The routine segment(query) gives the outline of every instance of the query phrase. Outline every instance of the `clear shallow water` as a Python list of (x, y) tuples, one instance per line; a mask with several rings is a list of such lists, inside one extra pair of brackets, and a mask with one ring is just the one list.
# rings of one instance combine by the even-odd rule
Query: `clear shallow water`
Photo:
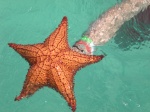
[[(117, 0), (94, 0), (76, 0), (72, 1), (64, 0), (63, 1), (59, 0), (33, 0), (27, 1), (13, 0), (15, 1), (7, 0), (0, 0), (0, 111), (3, 112), (69, 112), (71, 111), (62, 97), (58, 93), (53, 90), (48, 88), (44, 88), (35, 93), (31, 98), (26, 98), (18, 102), (14, 101), (15, 96), (20, 93), (29, 66), (27, 62), (23, 59), (14, 51), (8, 47), (7, 43), (12, 42), (26, 44), (31, 44), (41, 42), (58, 26), (63, 16), (67, 16), (69, 20), (69, 28), (68, 33), (70, 45), (74, 44), (75, 41), (79, 39), (83, 32), (88, 28), (89, 24), (93, 21), (104, 11), (115, 4)], [(135, 39), (130, 38), (136, 38), (135, 34), (127, 32), (129, 28), (133, 28), (131, 24), (129, 24), (132, 20), (124, 25), (117, 33), (116, 37), (102, 47), (98, 47), (97, 52), (102, 49), (107, 55), (101, 62), (87, 67), (76, 73), (75, 80), (75, 94), (77, 101), (77, 112), (149, 112), (150, 102), (150, 75), (149, 71), (150, 63), (150, 54), (149, 35), (145, 34), (137, 25), (136, 21), (133, 21), (134, 26), (144, 39), (144, 41), (140, 42)], [(150, 27), (144, 24), (145, 31), (149, 31)]]

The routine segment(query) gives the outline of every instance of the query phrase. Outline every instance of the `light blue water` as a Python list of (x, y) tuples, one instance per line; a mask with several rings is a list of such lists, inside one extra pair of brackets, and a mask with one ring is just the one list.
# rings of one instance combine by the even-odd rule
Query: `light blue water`
[[(16, 0), (0, 0), (0, 112), (71, 112), (71, 111), (64, 99), (59, 94), (53, 90), (48, 88), (44, 88), (35, 93), (33, 96), (24, 99), (16, 103), (14, 99), (20, 92), (29, 66), (27, 62), (23, 59), (14, 51), (8, 47), (7, 43), (11, 42), (23, 44), (31, 44), (41, 42), (58, 26), (63, 16), (67, 16), (69, 20), (69, 29), (68, 33), (70, 45), (73, 45), (80, 37), (84, 31), (86, 31), (91, 22), (95, 20), (102, 12), (107, 10), (110, 7), (117, 3), (117, 0), (71, 0), (73, 1), (65, 0), (28, 0), (24, 1)], [(101, 62), (87, 67), (76, 73), (75, 80), (75, 94), (77, 102), (77, 112), (150, 112), (150, 54), (149, 35), (145, 34), (145, 31), (149, 32), (150, 27), (143, 26), (146, 30), (139, 29), (135, 20), (133, 25), (127, 25), (133, 21), (129, 21), (120, 29), (115, 38), (102, 47), (98, 47), (98, 50), (103, 50), (107, 55)], [(138, 30), (142, 34), (143, 40), (137, 41), (135, 33), (126, 32), (129, 28), (133, 28)], [(136, 39), (131, 39), (133, 37)]]

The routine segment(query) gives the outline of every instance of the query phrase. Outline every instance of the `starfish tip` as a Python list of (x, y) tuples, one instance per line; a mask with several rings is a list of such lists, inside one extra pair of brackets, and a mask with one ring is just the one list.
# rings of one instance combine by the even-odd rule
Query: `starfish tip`
[(98, 56), (93, 56), (95, 57), (93, 61), (96, 62), (100, 61), (101, 60), (105, 57), (104, 55), (100, 55)]
[(18, 101), (22, 99), (22, 97), (18, 96), (16, 97), (15, 97), (14, 101)]
[(16, 44), (12, 43), (8, 43), (9, 47), (14, 48), (18, 47), (17, 46)]
[(68, 20), (66, 16), (64, 16), (61, 23), (63, 24), (67, 24)]
[(63, 18), (63, 21), (67, 21), (67, 17), (65, 15)]
[(102, 60), (105, 56), (104, 55), (100, 55), (100, 56)]
[(72, 108), (72, 112), (75, 112), (76, 108), (76, 106), (73, 106)]

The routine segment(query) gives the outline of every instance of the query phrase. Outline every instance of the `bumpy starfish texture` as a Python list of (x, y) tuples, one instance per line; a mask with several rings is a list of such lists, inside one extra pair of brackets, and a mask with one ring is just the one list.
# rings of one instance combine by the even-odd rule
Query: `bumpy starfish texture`
[(30, 67), (26, 76), (26, 79), (24, 83), (23, 88), (19, 96), (16, 97), (15, 100), (20, 100), (33, 94), (39, 89), (45, 86), (49, 87), (54, 89), (62, 95), (72, 109), (73, 112), (75, 112), (76, 108), (76, 100), (74, 94), (74, 84), (73, 82), (74, 76), (79, 69), (88, 65), (99, 61), (105, 56), (101, 55), (97, 56), (91, 55), (87, 55), (79, 53), (70, 48), (68, 44), (67, 37), (67, 27), (68, 23), (67, 21), (67, 17), (64, 17), (61, 23), (55, 31), (42, 43), (30, 45), (24, 45), (12, 43), (9, 43), (9, 46), (13, 48), (16, 51), (24, 58), (29, 62), (30, 66)]

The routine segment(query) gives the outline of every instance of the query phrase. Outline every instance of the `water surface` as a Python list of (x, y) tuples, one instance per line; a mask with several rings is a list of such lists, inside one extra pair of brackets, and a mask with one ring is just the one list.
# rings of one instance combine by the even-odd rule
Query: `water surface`
[[(67, 16), (69, 21), (68, 40), (70, 45), (73, 45), (81, 36), (83, 32), (87, 30), (92, 21), (99, 17), (99, 15), (118, 2), (117, 0), (75, 0), (71, 1), (67, 0), (33, 0), (27, 1), (13, 0), (0, 0), (0, 112), (5, 112), (71, 112), (71, 111), (64, 99), (59, 94), (53, 90), (48, 88), (44, 88), (35, 93), (33, 96), (24, 99), (16, 103), (14, 99), (20, 92), (29, 66), (27, 62), (23, 59), (14, 51), (8, 47), (7, 43), (11, 42), (23, 44), (32, 44), (42, 42), (58, 25), (63, 17), (63, 16)], [(121, 28), (113, 39), (103, 46), (97, 47), (97, 52), (103, 50), (107, 55), (101, 62), (87, 67), (76, 73), (75, 80), (75, 94), (77, 102), (77, 112), (149, 112), (150, 102), (150, 67), (150, 46), (149, 41), (150, 33), (145, 33), (145, 31), (149, 32), (150, 27), (143, 23), (145, 30), (141, 30), (141, 26), (138, 28), (138, 22), (132, 19)], [(129, 29), (136, 30), (134, 33)]]

